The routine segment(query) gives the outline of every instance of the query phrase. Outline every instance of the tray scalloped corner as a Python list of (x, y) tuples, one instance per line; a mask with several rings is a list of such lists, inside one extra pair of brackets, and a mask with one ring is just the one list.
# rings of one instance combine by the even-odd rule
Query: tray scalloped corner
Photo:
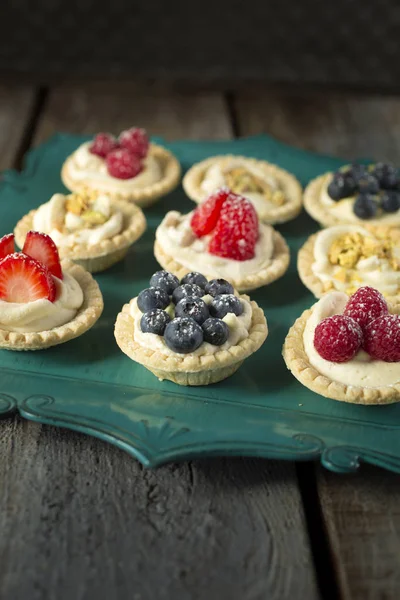
[[(150, 228), (125, 260), (105, 273), (96, 276), (104, 295), (106, 309), (95, 327), (79, 339), (43, 352), (14, 353), (1, 350), (0, 418), (17, 411), (25, 418), (86, 433), (117, 445), (148, 466), (153, 467), (167, 461), (217, 455), (241, 455), (292, 460), (320, 460), (326, 468), (340, 473), (355, 471), (362, 460), (400, 473), (400, 405), (381, 407), (352, 406), (326, 399), (314, 394), (299, 384), (286, 369), (281, 356), (282, 343), (291, 323), (314, 300), (298, 279), (295, 267), (295, 254), (307, 236), (318, 227), (305, 215), (279, 228), (291, 246), (292, 260), (289, 272), (279, 281), (251, 295), (265, 309), (271, 334), (262, 349), (245, 362), (237, 374), (224, 382), (203, 388), (183, 388), (168, 382), (160, 382), (145, 369), (131, 361), (120, 352), (113, 339), (113, 324), (120, 307), (141, 289), (157, 266), (151, 250), (155, 229), (166, 210), (173, 208), (187, 212), (194, 207), (179, 188), (146, 212)], [(58, 134), (29, 153), (23, 172), (5, 171), (0, 184), (1, 235), (12, 230), (18, 219), (31, 209), (44, 202), (55, 192), (64, 190), (59, 175), (63, 159), (87, 137)], [(293, 172), (304, 184), (319, 173), (336, 168), (342, 161), (297, 150), (265, 136), (222, 142), (176, 142), (165, 145), (176, 154), (185, 169), (210, 155), (224, 153), (243, 154), (269, 160)]]

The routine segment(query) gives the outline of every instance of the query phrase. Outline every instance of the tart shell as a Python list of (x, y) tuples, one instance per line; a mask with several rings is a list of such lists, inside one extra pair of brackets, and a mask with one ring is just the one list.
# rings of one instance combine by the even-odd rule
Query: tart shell
[[(123, 229), (120, 233), (109, 239), (103, 240), (94, 245), (80, 244), (76, 244), (71, 247), (58, 247), (60, 258), (69, 258), (92, 273), (103, 271), (122, 259), (127, 254), (129, 247), (141, 237), (146, 228), (146, 220), (141, 209), (135, 205), (124, 202), (113, 200), (112, 205), (123, 213), (124, 224)], [(36, 210), (32, 210), (19, 221), (16, 226), (14, 231), (16, 243), (22, 249), (27, 234), (33, 227), (33, 220)]]
[(106, 188), (99, 187), (96, 181), (89, 177), (78, 182), (72, 177), (70, 172), (73, 159), (73, 155), (69, 156), (64, 163), (61, 172), (61, 178), (64, 184), (70, 191), (80, 193), (86, 190), (95, 190), (106, 194), (116, 200), (129, 201), (141, 207), (147, 207), (154, 203), (161, 197), (173, 190), (178, 184), (180, 179), (181, 171), (180, 163), (173, 154), (163, 147), (152, 143), (149, 148), (149, 155), (156, 159), (160, 165), (163, 173), (162, 179), (150, 185), (133, 190), (125, 191), (121, 190), (113, 191), (107, 186)]
[(40, 350), (64, 343), (81, 335), (91, 328), (99, 318), (103, 310), (103, 298), (99, 287), (97, 283), (90, 274), (81, 267), (69, 261), (62, 261), (62, 269), (67, 272), (77, 280), (83, 292), (84, 300), (74, 319), (65, 324), (46, 331), (38, 332), (26, 332), (28, 333), (6, 331), (0, 328), (0, 348), (5, 349), (18, 351), (35, 350)]
[[(239, 280), (229, 279), (235, 289), (241, 292), (247, 292), (269, 284), (283, 276), (287, 270), (290, 262), (290, 251), (288, 246), (282, 235), (275, 230), (273, 234), (274, 247), (274, 251), (271, 263), (267, 266), (258, 272)], [(180, 279), (192, 270), (179, 263), (178, 259), (166, 253), (157, 240), (154, 246), (154, 253), (155, 257), (161, 266), (166, 270), (171, 272)], [(205, 260), (203, 271), (207, 278), (207, 265)], [(208, 274), (208, 278), (211, 279), (215, 276)]]
[(250, 166), (256, 167), (264, 172), (269, 177), (277, 180), (283, 191), (287, 200), (282, 206), (278, 206), (268, 211), (268, 215), (259, 217), (262, 222), (266, 224), (271, 224), (282, 223), (293, 219), (302, 211), (302, 188), (298, 180), (289, 172), (266, 161), (234, 155), (224, 155), (209, 158), (196, 164), (189, 169), (185, 175), (182, 182), (183, 187), (187, 195), (195, 202), (199, 204), (204, 200), (206, 195), (202, 189), (201, 184), (208, 169), (218, 163), (222, 168), (231, 161), (239, 159)]
[[(267, 323), (262, 309), (252, 300), (251, 304), (253, 311), (249, 336), (236, 345), (231, 347), (227, 350), (218, 350), (213, 354), (198, 356), (179, 354), (172, 356), (143, 347), (134, 340), (135, 323), (130, 313), (130, 308), (134, 300), (126, 304), (118, 315), (115, 326), (115, 337), (118, 345), (125, 354), (134, 361), (143, 365), (161, 380), (167, 379), (181, 385), (189, 386), (206, 385), (220, 381), (232, 375), (240, 366), (244, 360), (259, 349), (268, 335)], [(250, 300), (245, 295), (243, 299)]]
[[(305, 327), (314, 307), (310, 308), (298, 318), (287, 334), (283, 348), (283, 357), (288, 368), (300, 383), (314, 392), (328, 398), (355, 404), (374, 405), (388, 404), (400, 401), (400, 384), (376, 388), (370, 388), (358, 386), (350, 386), (333, 380), (323, 375), (314, 367), (310, 363), (304, 348), (303, 337)], [(400, 305), (395, 308), (391, 308), (392, 312), (399, 313)]]

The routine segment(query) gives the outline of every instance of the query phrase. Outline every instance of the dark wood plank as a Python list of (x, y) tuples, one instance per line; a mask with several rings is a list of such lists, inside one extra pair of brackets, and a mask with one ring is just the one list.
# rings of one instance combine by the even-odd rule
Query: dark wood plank
[[(3, 438), (0, 466), (0, 597), (5, 600), (38, 600), (45, 597), (69, 600), (128, 598), (146, 600), (178, 598), (182, 600), (251, 600), (305, 598), (312, 600), (319, 597), (317, 590), (295, 470), (292, 464), (254, 460), (208, 460), (166, 466), (150, 472), (121, 451), (89, 437), (27, 422), (10, 420), (2, 424)], [(118, 130), (135, 122), (147, 126), (152, 133), (173, 137), (231, 137), (231, 128), (222, 98), (216, 95), (189, 93), (182, 95), (150, 92), (130, 96), (115, 89), (113, 95), (98, 88), (93, 100), (93, 89), (60, 88), (51, 93), (34, 142), (41, 140), (55, 130), (94, 132), (99, 129)]]
[(32, 86), (16, 85), (9, 85), (0, 84), (0, 170), (9, 168), (14, 166), (14, 162), (22, 140), (25, 129), (28, 125), (28, 118), (33, 107), (35, 96), (35, 90)]
[[(335, 475), (317, 467), (317, 482), (322, 510), (329, 536), (333, 556), (343, 598), (348, 599), (374, 600), (378, 598), (388, 600), (397, 599), (399, 595), (400, 575), (399, 565), (400, 547), (400, 481), (397, 476), (371, 467), (362, 466), (361, 473), (349, 476)], [(400, 98), (349, 95), (315, 94), (306, 96), (290, 93), (249, 93), (238, 96), (235, 104), (240, 132), (246, 134), (265, 132), (285, 142), (312, 150), (352, 158), (361, 156), (389, 160), (400, 163), (400, 147), (398, 143), (400, 131)]]

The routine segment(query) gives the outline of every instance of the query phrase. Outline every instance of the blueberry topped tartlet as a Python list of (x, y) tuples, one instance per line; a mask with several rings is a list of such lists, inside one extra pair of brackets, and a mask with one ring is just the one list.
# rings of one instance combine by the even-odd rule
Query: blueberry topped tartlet
[(342, 167), (337, 172), (324, 174), (311, 181), (304, 192), (304, 205), (308, 213), (324, 227), (341, 224), (352, 223), (366, 223), (396, 227), (400, 225), (400, 170), (389, 163), (376, 163), (370, 165), (354, 164)]
[(150, 278), (149, 287), (143, 290), (124, 307), (117, 317), (115, 328), (116, 341), (123, 352), (133, 360), (143, 365), (157, 376), (160, 380), (167, 379), (181, 385), (206, 385), (223, 380), (235, 372), (246, 358), (258, 350), (267, 337), (268, 329), (263, 311), (245, 295), (238, 295), (230, 283), (223, 279), (208, 280), (202, 274), (195, 272), (188, 273), (180, 280), (170, 272), (160, 270)]

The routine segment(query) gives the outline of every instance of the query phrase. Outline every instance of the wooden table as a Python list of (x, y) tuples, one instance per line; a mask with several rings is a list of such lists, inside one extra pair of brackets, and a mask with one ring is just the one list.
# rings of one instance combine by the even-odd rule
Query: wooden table
[[(120, 450), (93, 438), (9, 417), (0, 424), (0, 599), (5, 600), (116, 600), (229, 600), (342, 599), (383, 600), (398, 599), (400, 588), (400, 482), (397, 476), (364, 465), (358, 474), (336, 476), (311, 463), (296, 464), (253, 459), (216, 459), (169, 465), (150, 472)], [(0, 86), (0, 168), (19, 167), (25, 151), (58, 130), (81, 133), (119, 130), (136, 123), (165, 138), (220, 139), (265, 132), (299, 147), (351, 158), (368, 156), (400, 162), (400, 102), (399, 98), (331, 94), (323, 92), (305, 94), (252, 91), (235, 94), (126, 85), (96, 85), (92, 84), (38, 89), (33, 86)]]

